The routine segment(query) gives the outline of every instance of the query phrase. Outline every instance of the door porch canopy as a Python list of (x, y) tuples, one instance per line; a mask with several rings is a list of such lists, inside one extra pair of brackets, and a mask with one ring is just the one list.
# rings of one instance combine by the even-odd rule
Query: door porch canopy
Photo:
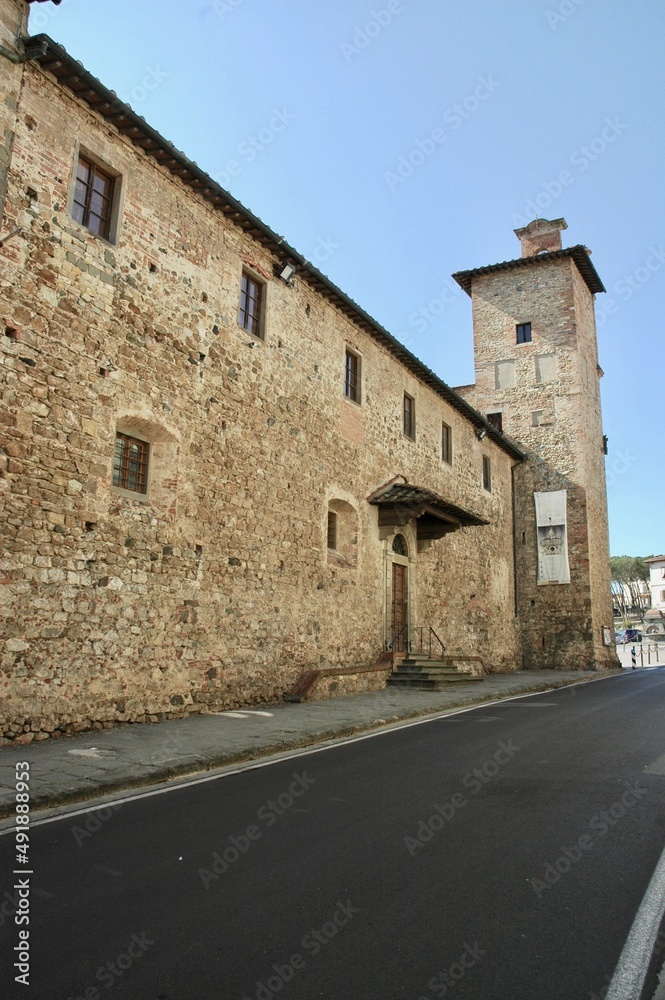
[(368, 503), (379, 507), (379, 528), (399, 528), (415, 520), (418, 542), (433, 541), (464, 526), (477, 526), (490, 524), (488, 520), (468, 510), (451, 503), (432, 491), (411, 484), (391, 482), (385, 485), (369, 496)]

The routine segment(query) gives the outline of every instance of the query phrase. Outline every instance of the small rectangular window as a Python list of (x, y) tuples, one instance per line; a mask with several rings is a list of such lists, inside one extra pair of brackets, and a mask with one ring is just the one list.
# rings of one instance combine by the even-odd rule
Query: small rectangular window
[(149, 449), (148, 443), (121, 433), (116, 433), (112, 481), (114, 486), (134, 492), (147, 494), (148, 459)]
[(532, 341), (532, 335), (531, 322), (516, 325), (516, 340), (517, 344), (528, 343)]
[(415, 439), (415, 399), (406, 393), (404, 393), (403, 414), (403, 433), (412, 440)]
[(483, 463), (482, 467), (483, 477), (483, 488), (488, 491), (491, 491), (491, 465), (490, 460), (487, 456), (483, 456)]
[(489, 424), (497, 430), (501, 432), (502, 430), (502, 412), (494, 412), (492, 413), (487, 413), (486, 418)]
[(238, 324), (244, 329), (258, 337), (263, 337), (262, 327), (263, 299), (263, 285), (247, 272), (242, 271), (240, 303), (238, 319)]
[(337, 514), (333, 511), (328, 511), (327, 538), (327, 546), (329, 550), (337, 550)]
[(84, 156), (79, 156), (72, 209), (72, 218), (93, 233), (106, 239), (110, 239), (111, 220), (115, 182), (114, 178)]
[(360, 364), (360, 360), (359, 356), (346, 349), (345, 364), (345, 384), (344, 388), (345, 396), (353, 402), (360, 403), (361, 399)]
[(442, 421), (442, 460), (448, 464), (452, 464), (452, 432), (451, 427)]
[(532, 411), (532, 426), (536, 427), (541, 425), (543, 422), (543, 410)]

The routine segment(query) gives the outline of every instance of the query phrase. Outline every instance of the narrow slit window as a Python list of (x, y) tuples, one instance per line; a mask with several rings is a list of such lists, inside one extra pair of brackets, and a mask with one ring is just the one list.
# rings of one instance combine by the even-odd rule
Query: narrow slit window
[(333, 551), (337, 549), (337, 514), (333, 511), (328, 511), (327, 534), (327, 545), (328, 549)]
[(482, 472), (483, 480), (483, 488), (486, 490), (491, 492), (491, 465), (490, 460), (487, 456), (483, 456)]
[(148, 463), (149, 447), (148, 443), (121, 433), (116, 433), (113, 469), (113, 485), (122, 489), (142, 494), (147, 494)]
[(403, 433), (410, 439), (415, 439), (415, 399), (406, 393), (404, 393), (403, 412)]
[(452, 432), (451, 427), (444, 422), (442, 422), (442, 431), (441, 448), (442, 460), (448, 464), (452, 464)]
[(360, 391), (360, 357), (347, 349), (345, 359), (345, 396), (353, 402), (360, 403), (361, 394)]
[(258, 337), (262, 337), (263, 290), (263, 286), (247, 272), (243, 272), (242, 276), (239, 315), (238, 322), (241, 327)]

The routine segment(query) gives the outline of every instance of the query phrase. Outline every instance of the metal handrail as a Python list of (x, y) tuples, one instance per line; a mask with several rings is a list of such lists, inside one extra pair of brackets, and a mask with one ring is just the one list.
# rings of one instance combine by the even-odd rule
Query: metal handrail
[(405, 625), (400, 630), (393, 634), (391, 641), (387, 645), (388, 650), (394, 652), (406, 652), (410, 654), (426, 654), (431, 658), (434, 650), (436, 654), (440, 648), (440, 657), (444, 658), (445, 646), (433, 626), (415, 626)]

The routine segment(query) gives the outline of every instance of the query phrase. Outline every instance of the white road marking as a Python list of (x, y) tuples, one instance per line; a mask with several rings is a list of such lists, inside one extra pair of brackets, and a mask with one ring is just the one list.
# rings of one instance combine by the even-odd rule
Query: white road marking
[(546, 703), (523, 703), (515, 702), (511, 703), (505, 702), (506, 707), (522, 707), (535, 708), (552, 707), (557, 706), (561, 703), (558, 702)]
[(661, 776), (665, 776), (665, 754), (663, 754), (645, 768), (645, 773), (647, 773)]
[(645, 894), (621, 954), (605, 1000), (640, 1000), (644, 983), (661, 922), (665, 913), (665, 850), (664, 848)]
[(271, 718), (273, 717), (273, 713), (265, 711), (255, 710), (245, 710), (241, 711), (227, 711), (210, 713), (219, 717), (246, 719), (249, 716), (259, 716)]

